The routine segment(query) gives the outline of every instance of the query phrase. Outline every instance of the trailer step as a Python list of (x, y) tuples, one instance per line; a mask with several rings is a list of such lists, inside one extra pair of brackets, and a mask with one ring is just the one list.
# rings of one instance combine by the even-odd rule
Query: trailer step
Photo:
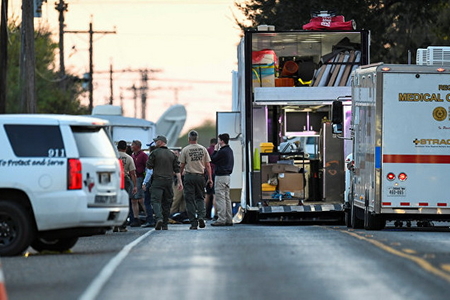
[(299, 212), (316, 212), (339, 211), (344, 211), (343, 204), (316, 204), (312, 205), (299, 205), (269, 206), (264, 206), (258, 209), (260, 214), (280, 213)]

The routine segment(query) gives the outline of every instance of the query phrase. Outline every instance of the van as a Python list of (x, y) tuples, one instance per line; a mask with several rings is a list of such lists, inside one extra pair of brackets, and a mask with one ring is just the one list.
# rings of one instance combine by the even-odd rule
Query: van
[(122, 165), (118, 158), (118, 153), (105, 128), (109, 122), (105, 120), (84, 116), (33, 114), (0, 115), (0, 118), (0, 222), (0, 256), (21, 255), (29, 246), (38, 251), (65, 251), (71, 249), (76, 243), (79, 237), (99, 234), (103, 234), (114, 226), (121, 226), (127, 217), (129, 209), (128, 196), (124, 188), (124, 173)]

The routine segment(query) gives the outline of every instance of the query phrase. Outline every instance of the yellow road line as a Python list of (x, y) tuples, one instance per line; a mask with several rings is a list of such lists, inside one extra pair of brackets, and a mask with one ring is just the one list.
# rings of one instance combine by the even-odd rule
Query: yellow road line
[(409, 254), (413, 254), (417, 253), (415, 250), (411, 249), (402, 249), (402, 251)]
[(442, 264), (441, 267), (442, 269), (450, 272), (450, 264)]
[(421, 258), (399, 251), (392, 248), (382, 243), (375, 240), (369, 239), (352, 232), (341, 230), (341, 232), (346, 233), (361, 240), (363, 240), (372, 244), (385, 251), (395, 255), (401, 257), (405, 258), (414, 262), (422, 268), (427, 271), (449, 282), (450, 282), (450, 274), (447, 273), (435, 267), (427, 261)]

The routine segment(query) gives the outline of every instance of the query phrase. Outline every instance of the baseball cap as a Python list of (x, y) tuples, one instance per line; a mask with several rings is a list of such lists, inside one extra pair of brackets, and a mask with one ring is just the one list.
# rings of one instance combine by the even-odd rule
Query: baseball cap
[(159, 140), (165, 143), (167, 143), (167, 138), (165, 136), (161, 135), (160, 135), (153, 139), (155, 142)]

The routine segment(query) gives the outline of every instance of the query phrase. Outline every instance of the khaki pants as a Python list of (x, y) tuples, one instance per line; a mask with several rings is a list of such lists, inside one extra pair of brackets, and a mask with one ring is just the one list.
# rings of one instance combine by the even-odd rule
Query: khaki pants
[(233, 222), (232, 217), (232, 206), (230, 196), (230, 176), (228, 175), (224, 176), (220, 176), (216, 175), (215, 178), (215, 191), (217, 215), (218, 217), (217, 223), (230, 224)]
[(173, 192), (174, 196), (170, 211), (170, 215), (172, 215), (175, 213), (181, 213), (186, 211), (186, 207), (184, 197), (183, 190), (178, 190), (177, 186), (174, 183), (173, 188)]

